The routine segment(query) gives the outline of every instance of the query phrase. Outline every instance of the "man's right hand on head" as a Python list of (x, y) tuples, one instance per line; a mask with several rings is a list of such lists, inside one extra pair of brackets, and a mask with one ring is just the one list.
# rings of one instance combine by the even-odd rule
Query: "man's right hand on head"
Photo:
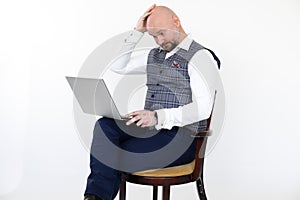
[(156, 6), (156, 4), (153, 4), (151, 7), (146, 10), (146, 11), (140, 18), (135, 29), (136, 30), (143, 33), (147, 31), (146, 28), (146, 24), (148, 16), (151, 15), (151, 14), (153, 10)]

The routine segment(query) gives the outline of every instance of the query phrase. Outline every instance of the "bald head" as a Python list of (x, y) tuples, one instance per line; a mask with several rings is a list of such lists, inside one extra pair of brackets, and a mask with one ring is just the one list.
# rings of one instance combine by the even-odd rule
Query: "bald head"
[(147, 19), (146, 24), (146, 30), (147, 30), (149, 34), (153, 36), (157, 44), (167, 51), (170, 51), (176, 47), (186, 36), (186, 34), (183, 29), (181, 25), (180, 21), (178, 17), (170, 8), (163, 6), (158, 6), (154, 7)]
[(169, 29), (173, 30), (174, 28), (175, 23), (177, 22), (180, 27), (178, 27), (178, 29), (182, 27), (181, 26), (179, 19), (175, 13), (169, 8), (164, 6), (156, 6), (153, 10), (150, 16), (148, 17), (146, 25), (146, 29), (151, 28), (157, 27)]

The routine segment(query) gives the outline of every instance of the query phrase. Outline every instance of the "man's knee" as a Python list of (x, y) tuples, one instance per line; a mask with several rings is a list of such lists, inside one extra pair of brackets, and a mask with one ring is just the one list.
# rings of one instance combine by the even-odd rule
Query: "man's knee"
[(94, 133), (103, 132), (104, 132), (106, 136), (107, 134), (112, 135), (117, 134), (118, 131), (119, 133), (119, 130), (117, 122), (113, 119), (105, 117), (98, 119), (97, 121), (94, 128)]
[(112, 127), (113, 120), (109, 118), (104, 117), (99, 119), (98, 119), (95, 124), (94, 129), (94, 134), (100, 131), (103, 132), (105, 130), (107, 130), (107, 128)]
[(105, 129), (114, 127), (116, 123), (115, 124), (115, 120), (110, 118), (104, 117), (99, 119), (98, 119), (95, 124), (95, 128), (98, 128)]

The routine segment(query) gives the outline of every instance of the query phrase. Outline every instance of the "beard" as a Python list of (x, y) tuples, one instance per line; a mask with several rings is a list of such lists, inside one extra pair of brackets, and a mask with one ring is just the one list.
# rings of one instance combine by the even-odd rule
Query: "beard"
[(168, 52), (172, 51), (178, 44), (174, 41), (169, 41), (171, 42), (167, 42), (161, 45), (161, 46), (163, 49), (164, 50)]

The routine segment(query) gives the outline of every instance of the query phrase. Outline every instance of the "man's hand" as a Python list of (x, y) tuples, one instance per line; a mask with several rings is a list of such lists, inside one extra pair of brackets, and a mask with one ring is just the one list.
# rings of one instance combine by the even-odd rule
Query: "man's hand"
[(156, 125), (157, 123), (157, 118), (155, 116), (155, 111), (143, 110), (138, 110), (140, 111), (135, 111), (130, 113), (125, 116), (128, 117), (132, 117), (128, 122), (127, 120), (126, 125), (129, 125), (133, 123), (136, 123), (137, 126), (146, 127), (151, 127)]
[(148, 18), (149, 14), (150, 16), (153, 10), (156, 6), (154, 3), (150, 8), (147, 9), (147, 10), (140, 18), (135, 29), (136, 30), (143, 33), (147, 31), (146, 28), (147, 16)]

